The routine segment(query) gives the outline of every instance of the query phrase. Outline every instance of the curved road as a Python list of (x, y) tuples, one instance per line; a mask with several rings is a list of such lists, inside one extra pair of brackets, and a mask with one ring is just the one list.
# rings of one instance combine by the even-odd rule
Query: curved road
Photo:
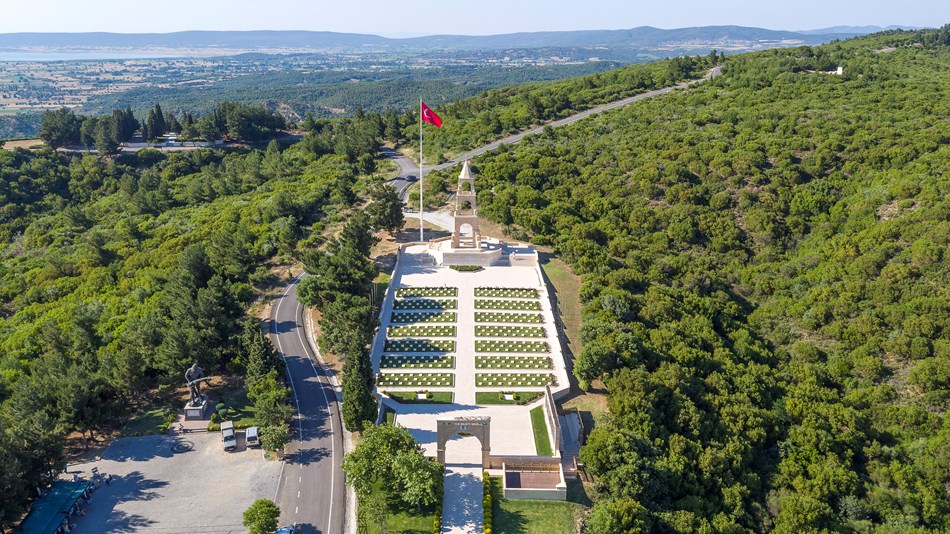
[[(501, 138), (489, 144), (465, 153), (448, 162), (424, 169), (422, 176), (436, 170), (441, 170), (496, 149), (502, 145), (518, 143), (527, 136), (534, 135), (542, 132), (545, 127), (559, 127), (572, 124), (593, 115), (628, 105), (634, 102), (666, 94), (678, 89), (682, 89), (722, 75), (721, 67), (717, 66), (713, 68), (701, 79), (685, 82), (668, 87), (639, 94), (606, 104), (600, 105), (568, 117), (550, 122), (536, 128)], [(409, 186), (417, 180), (406, 180), (407, 176), (419, 177), (419, 165), (391, 148), (382, 148), (382, 154), (393, 161), (400, 167), (400, 174), (389, 182), (396, 189), (401, 199), (405, 202)]]
[(296, 289), (302, 275), (293, 279), (272, 306), (269, 331), (273, 342), (285, 360), (297, 410), (292, 426), (295, 440), (288, 444), (275, 499), (281, 510), (281, 525), (295, 523), (303, 533), (342, 533), (345, 503), (344, 477), (340, 467), (344, 451), (338, 398), (321, 363), (315, 359), (305, 335), (303, 316), (304, 307), (296, 298)]

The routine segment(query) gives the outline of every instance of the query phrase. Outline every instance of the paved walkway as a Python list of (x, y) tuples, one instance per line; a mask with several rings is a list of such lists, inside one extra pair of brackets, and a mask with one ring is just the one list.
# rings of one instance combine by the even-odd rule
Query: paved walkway
[(469, 282), (459, 284), (457, 332), (456, 340), (455, 403), (466, 405), (475, 405), (475, 377), (476, 369), (475, 365), (474, 292), (474, 287), (471, 283), (471, 279), (462, 279), (461, 282)]
[(457, 437), (447, 442), (446, 453), (446, 464), (444, 484), (443, 519), (442, 533), (458, 534), (479, 533), (483, 532), (483, 509), (482, 505), (483, 483), (481, 460), (481, 449), (478, 439), (473, 437), (461, 438)]
[[(425, 221), (451, 232), (454, 230), (454, 215), (447, 211), (427, 211), (422, 214)], [(419, 213), (417, 212), (404, 212), (404, 218), (409, 223), (416, 221), (415, 229), (418, 230), (418, 225)]]

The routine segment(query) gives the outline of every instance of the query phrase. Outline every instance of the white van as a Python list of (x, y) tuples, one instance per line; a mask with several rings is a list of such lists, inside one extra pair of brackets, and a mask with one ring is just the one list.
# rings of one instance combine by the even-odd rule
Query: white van
[(258, 431), (258, 427), (250, 427), (246, 429), (246, 447), (251, 448), (255, 448), (260, 446), (259, 436)]
[(233, 421), (228, 420), (221, 423), (221, 430), (225, 451), (230, 451), (236, 449), (236, 439)]

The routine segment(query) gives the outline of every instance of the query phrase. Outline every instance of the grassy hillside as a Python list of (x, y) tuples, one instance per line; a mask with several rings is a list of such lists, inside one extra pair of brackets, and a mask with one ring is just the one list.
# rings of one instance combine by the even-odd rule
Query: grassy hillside
[[(945, 416), (950, 393), (950, 274), (946, 257), (950, 236), (950, 49), (946, 31), (881, 34), (820, 47), (762, 52), (729, 58), (723, 78), (688, 90), (601, 115), (569, 128), (555, 130), (477, 160), (480, 213), (541, 244), (549, 244), (584, 277), (583, 349), (574, 368), (582, 384), (604, 376), (610, 392), (610, 420), (595, 429), (581, 455), (603, 490), (590, 518), (590, 532), (670, 532), (807, 531), (946, 532), (950, 527), (950, 419)], [(825, 74), (841, 65), (844, 76)]]

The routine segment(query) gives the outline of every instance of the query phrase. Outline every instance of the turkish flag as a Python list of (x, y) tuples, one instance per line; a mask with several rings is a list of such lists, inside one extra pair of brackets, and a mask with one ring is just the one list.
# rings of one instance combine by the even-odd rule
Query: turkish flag
[(421, 102), (421, 116), (423, 121), (433, 124), (439, 128), (442, 126), (442, 121), (440, 117), (431, 109), (423, 102)]

